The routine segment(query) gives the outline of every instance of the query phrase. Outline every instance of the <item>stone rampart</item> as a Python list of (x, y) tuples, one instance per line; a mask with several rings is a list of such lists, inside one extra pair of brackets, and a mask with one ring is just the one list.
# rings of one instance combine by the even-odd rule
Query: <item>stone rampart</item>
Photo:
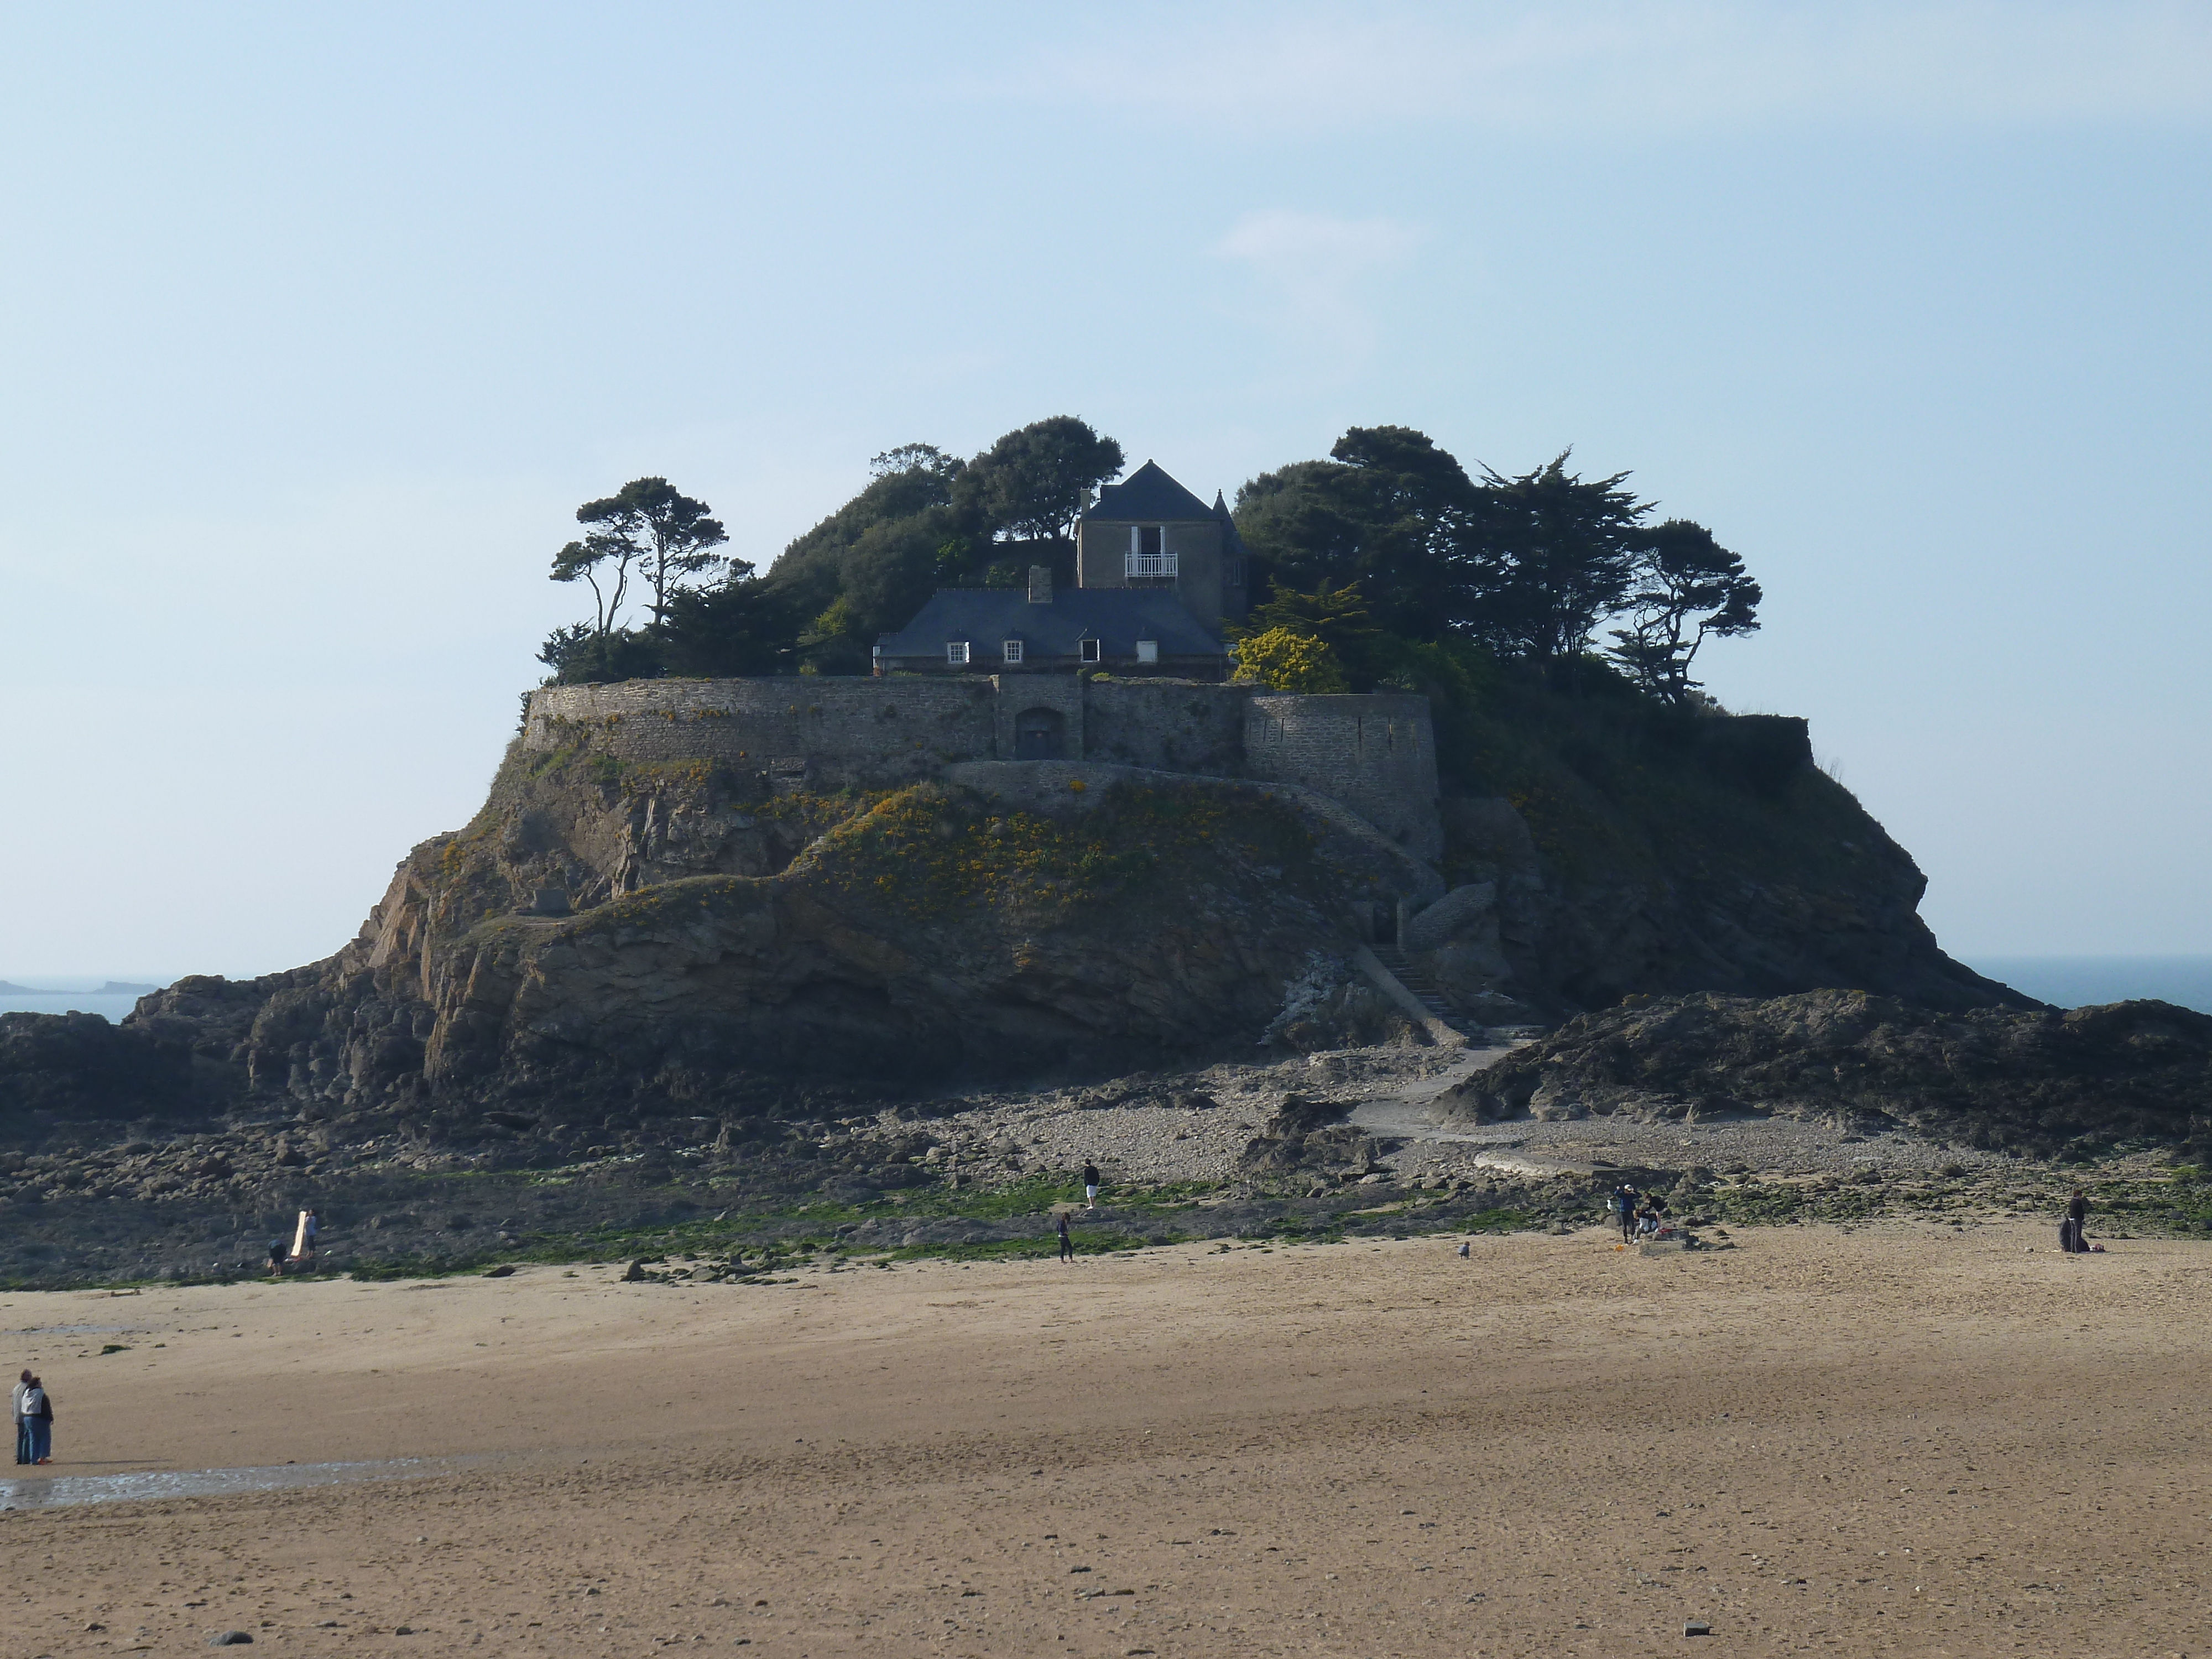
[(1443, 850), (1434, 746), (1426, 699), (1414, 695), (1269, 696), (1232, 685), (1161, 680), (1081, 680), (1073, 676), (1008, 675), (999, 677), (787, 678), (733, 680), (641, 680), (605, 685), (543, 688), (532, 696), (523, 746), (541, 752), (578, 742), (629, 761), (649, 763), (705, 759), (750, 767), (810, 788), (893, 787), (939, 775), (962, 763), (1042, 759), (1019, 752), (1023, 717), (1048, 711), (1056, 759), (1294, 785), (1340, 802), (1414, 857), (1434, 862)]
[(1443, 852), (1434, 741), (1426, 698), (1414, 694), (1254, 696), (1249, 703), (1244, 740), (1244, 775), (1303, 786), (1340, 800), (1419, 857), (1434, 862)]
[(1245, 707), (1252, 696), (1249, 687), (1188, 681), (1095, 679), (1085, 688), (1084, 745), (1080, 758), (1172, 771), (1222, 776), (1241, 776)]
[(526, 750), (546, 750), (578, 739), (626, 760), (657, 763), (704, 757), (802, 778), (808, 788), (893, 787), (937, 775), (946, 764), (996, 756), (996, 700), (989, 680), (952, 678), (898, 679), (810, 676), (756, 679), (628, 681), (613, 684), (544, 688), (532, 696), (523, 743)]

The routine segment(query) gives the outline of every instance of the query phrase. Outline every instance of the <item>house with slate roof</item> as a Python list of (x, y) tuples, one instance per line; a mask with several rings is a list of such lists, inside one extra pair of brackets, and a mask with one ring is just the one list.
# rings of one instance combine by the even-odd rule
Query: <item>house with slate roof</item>
[(1027, 587), (940, 589), (902, 631), (883, 636), (874, 650), (877, 672), (994, 674), (1094, 669), (1217, 680), (1224, 678), (1228, 660), (1224, 645), (1196, 621), (1171, 589), (1056, 590), (1048, 566), (1032, 566)]
[(1224, 620), (1241, 619), (1247, 612), (1248, 561), (1222, 495), (1210, 507), (1149, 459), (1124, 482), (1102, 488), (1097, 503), (1078, 520), (1078, 584), (1085, 590), (1170, 590), (1202, 625), (1217, 634)]
[(876, 672), (994, 673), (1081, 670), (1217, 680), (1225, 678), (1230, 660), (1219, 637), (1221, 623), (1246, 614), (1247, 559), (1223, 498), (1209, 507), (1149, 460), (1123, 483), (1102, 489), (1097, 502), (1078, 520), (1077, 588), (1057, 592), (1048, 567), (1032, 566), (1027, 588), (950, 588), (939, 591), (904, 629), (882, 636), (875, 648)]

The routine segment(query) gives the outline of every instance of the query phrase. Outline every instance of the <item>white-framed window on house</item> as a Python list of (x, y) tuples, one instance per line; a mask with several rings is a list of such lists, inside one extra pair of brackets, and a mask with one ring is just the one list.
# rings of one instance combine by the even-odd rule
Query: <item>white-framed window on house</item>
[(1009, 639), (1003, 641), (1002, 649), (1003, 662), (1011, 665), (1023, 664), (1024, 658), (1024, 647), (1023, 640)]
[(1127, 580), (1152, 580), (1173, 579), (1178, 576), (1178, 554), (1165, 547), (1164, 526), (1132, 526), (1131, 541), (1124, 574)]
[(1101, 661), (1101, 641), (1094, 637), (1085, 637), (1079, 641), (1079, 661), (1085, 663), (1096, 663)]
[(1139, 665), (1157, 664), (1158, 660), (1158, 643), (1156, 640), (1140, 639), (1136, 641), (1136, 660)]
[(970, 660), (970, 644), (967, 641), (947, 641), (945, 649), (948, 666), (967, 666)]

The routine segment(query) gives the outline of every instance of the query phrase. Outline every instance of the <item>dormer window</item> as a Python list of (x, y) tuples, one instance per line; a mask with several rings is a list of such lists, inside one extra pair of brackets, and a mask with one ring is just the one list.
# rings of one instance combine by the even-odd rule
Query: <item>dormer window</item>
[(1017, 639), (1008, 639), (1002, 642), (1003, 662), (1009, 665), (1018, 665), (1023, 663), (1024, 656), (1024, 641)]
[(947, 641), (946, 647), (946, 660), (949, 666), (963, 667), (969, 665), (970, 660), (970, 645), (967, 641)]
[(1098, 663), (1101, 659), (1101, 641), (1093, 636), (1079, 641), (1079, 660), (1084, 663)]

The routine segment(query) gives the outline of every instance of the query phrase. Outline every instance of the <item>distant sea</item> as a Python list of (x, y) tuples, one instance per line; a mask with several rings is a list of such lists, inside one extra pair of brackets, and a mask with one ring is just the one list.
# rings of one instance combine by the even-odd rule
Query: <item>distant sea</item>
[(2212, 1014), (2212, 955), (2182, 956), (1995, 957), (1972, 958), (1968, 964), (1986, 976), (1996, 979), (2036, 999), (2063, 1008), (2141, 999), (2155, 999)]
[[(2212, 955), (2184, 956), (2021, 957), (1976, 957), (1970, 963), (1976, 970), (2045, 1002), (2064, 1008), (2136, 999), (2157, 999), (2212, 1014)], [(118, 1024), (135, 1007), (137, 994), (49, 988), (55, 981), (21, 981), (36, 988), (21, 993), (0, 991), (0, 1012), (25, 1012), (59, 1013), (72, 1010), (100, 1014)]]
[[(133, 1010), (142, 992), (108, 993), (94, 988), (111, 982), (126, 982), (118, 979), (82, 981), (26, 975), (11, 981), (19, 989), (0, 990), (0, 1013), (22, 1012), (58, 1014), (72, 1011), (100, 1014), (112, 1023), (118, 1023)], [(143, 985), (155, 983), (150, 979), (127, 981)], [(9, 975), (0, 975), (0, 985), (11, 982)]]

